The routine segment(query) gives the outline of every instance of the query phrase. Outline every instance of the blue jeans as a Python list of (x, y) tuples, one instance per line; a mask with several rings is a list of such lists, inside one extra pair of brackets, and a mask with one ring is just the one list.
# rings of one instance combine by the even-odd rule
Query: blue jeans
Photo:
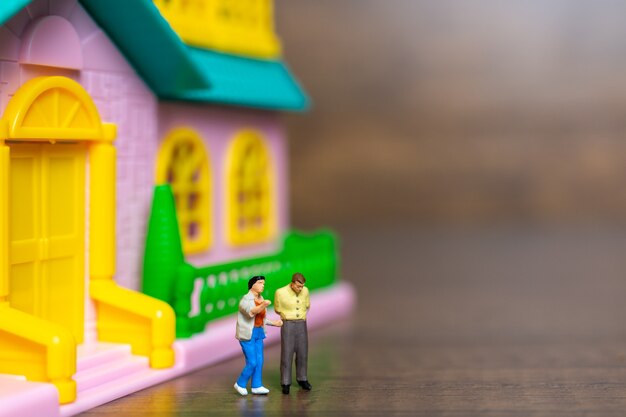
[(255, 327), (253, 330), (251, 339), (247, 341), (239, 341), (245, 358), (246, 364), (237, 381), (238, 386), (245, 388), (249, 379), (252, 378), (251, 384), (251, 388), (258, 388), (262, 386), (262, 371), (264, 359), (263, 350), (263, 339), (266, 337), (264, 332), (263, 327)]

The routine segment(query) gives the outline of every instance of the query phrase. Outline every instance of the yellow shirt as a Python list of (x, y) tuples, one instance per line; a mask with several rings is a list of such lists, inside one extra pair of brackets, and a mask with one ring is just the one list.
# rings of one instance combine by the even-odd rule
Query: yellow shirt
[(282, 320), (305, 320), (307, 312), (310, 306), (309, 293), (308, 288), (304, 287), (298, 295), (294, 292), (289, 284), (286, 286), (279, 289), (275, 292), (274, 307), (275, 312), (280, 315)]

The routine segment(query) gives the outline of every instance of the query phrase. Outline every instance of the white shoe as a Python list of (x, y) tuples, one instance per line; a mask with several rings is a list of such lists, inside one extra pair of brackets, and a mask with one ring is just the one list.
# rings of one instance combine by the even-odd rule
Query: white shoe
[(251, 391), (253, 394), (262, 395), (266, 395), (270, 392), (269, 389), (266, 388), (262, 386), (257, 388), (252, 388)]
[[(246, 388), (240, 387), (236, 382), (234, 385), (235, 390), (242, 396), (247, 396), (248, 394), (248, 392)], [(253, 391), (254, 393), (254, 388)]]

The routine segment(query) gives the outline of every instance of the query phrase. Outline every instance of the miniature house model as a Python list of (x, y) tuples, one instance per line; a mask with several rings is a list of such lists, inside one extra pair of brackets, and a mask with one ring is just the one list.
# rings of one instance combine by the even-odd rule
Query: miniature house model
[[(308, 106), (307, 98), (282, 60), (280, 43), (274, 32), (272, 0), (227, 1), (221, 0), (1, 0), (0, 9), (0, 375), (0, 385), (0, 401), (4, 405), (15, 399), (15, 415), (70, 415), (124, 394), (117, 392), (77, 408), (70, 408), (84, 398), (105, 392), (106, 381), (87, 380), (90, 366), (116, 367), (102, 362), (107, 358), (131, 356), (153, 376), (152, 384), (200, 366), (184, 355), (193, 341), (215, 337), (207, 324), (226, 320), (230, 339), (235, 332), (229, 321), (252, 273), (268, 275), (267, 294), (286, 284), (294, 271), (304, 272), (311, 290), (337, 294), (335, 240), (328, 231), (306, 236), (289, 230), (287, 145), (279, 111), (304, 111)], [(31, 400), (20, 403), (20, 395), (40, 388), (42, 405), (48, 393), (56, 408), (46, 411), (29, 409)]]

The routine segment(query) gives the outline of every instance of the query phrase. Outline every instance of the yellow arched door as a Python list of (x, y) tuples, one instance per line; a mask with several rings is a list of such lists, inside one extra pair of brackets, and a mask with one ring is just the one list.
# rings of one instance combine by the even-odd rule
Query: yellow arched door
[(9, 233), (8, 249), (9, 253), (9, 300), (11, 307), (50, 322), (61, 325), (71, 331), (77, 344), (84, 338), (85, 268), (85, 171), (88, 146), (104, 139), (106, 135), (93, 101), (79, 84), (65, 77), (40, 77), (29, 81), (20, 88), (8, 104), (3, 116), (7, 126), (5, 146), (9, 147), (10, 160), (9, 165), (8, 215)]
[(85, 146), (78, 144), (22, 143), (10, 145), (11, 151), (9, 196), (10, 206), (10, 271), (10, 289), (9, 300), (12, 307), (54, 323), (62, 325), (71, 331), (77, 343), (82, 342), (84, 330), (84, 296), (85, 184)]
[[(115, 149), (112, 143), (115, 137), (115, 126), (101, 121), (94, 103), (80, 84), (66, 77), (53, 76), (35, 78), (23, 84), (8, 103), (0, 122), (0, 308), (0, 372), (24, 375), (28, 380), (50, 382), (58, 388), (60, 403), (68, 403), (76, 399), (76, 384), (72, 377), (76, 370), (76, 343), (83, 341), (84, 323), (83, 306), (86, 298), (85, 283), (89, 284), (89, 294), (96, 308), (98, 340), (117, 343), (130, 343), (134, 354), (149, 356), (153, 368), (171, 367), (174, 362), (175, 315), (171, 307), (165, 303), (116, 285), (112, 278), (115, 271)], [(87, 234), (85, 223), (87, 157), (89, 161), (89, 230)], [(89, 250), (88, 273), (85, 267), (85, 241), (87, 237)]]

